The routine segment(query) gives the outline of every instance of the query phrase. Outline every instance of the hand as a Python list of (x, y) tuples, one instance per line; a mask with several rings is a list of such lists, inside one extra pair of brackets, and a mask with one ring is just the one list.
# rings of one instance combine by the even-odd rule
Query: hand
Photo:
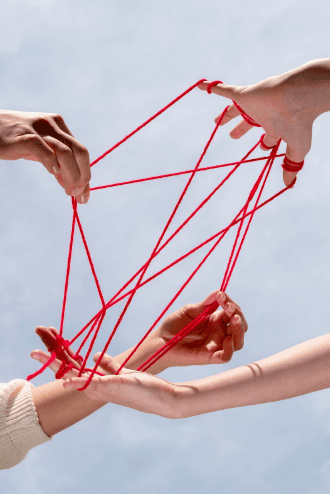
[[(329, 61), (321, 60), (314, 60), (293, 70), (278, 76), (270, 77), (258, 83), (247, 86), (239, 86), (220, 84), (212, 87), (211, 92), (235, 101), (254, 121), (262, 126), (266, 133), (263, 140), (266, 146), (273, 146), (281, 139), (287, 143), (286, 154), (288, 159), (297, 163), (302, 162), (310, 150), (312, 141), (312, 128), (314, 120), (322, 113), (329, 110), (329, 105), (326, 96), (330, 89), (330, 66)], [(229, 134), (234, 139), (238, 139), (248, 132), (252, 127), (243, 118)], [(224, 125), (241, 114), (239, 110), (232, 104), (227, 111), (220, 125)], [(283, 170), (283, 179), (286, 186), (290, 185), (297, 173)], [(207, 80), (198, 86), (201, 90), (206, 90), (209, 83)], [(261, 144), (261, 149), (266, 150)]]
[[(109, 375), (103, 376), (94, 376), (87, 388), (83, 391), (90, 399), (95, 400), (109, 402), (134, 409), (142, 412), (154, 414), (169, 418), (179, 418), (178, 409), (181, 387), (150, 374), (143, 372), (134, 371), (123, 368), (118, 375), (114, 375), (121, 366), (112, 359), (109, 355), (105, 355), (101, 361), (103, 371)], [(87, 377), (75, 377), (73, 376), (63, 382), (63, 387), (79, 389), (83, 387), (87, 380)], [(94, 357), (94, 361), (96, 362), (100, 354), (98, 352)]]
[(42, 163), (49, 173), (53, 174), (57, 181), (64, 189), (67, 195), (74, 196), (81, 205), (88, 202), (90, 195), (89, 183), (91, 176), (89, 154), (86, 148), (74, 138), (61, 116), (49, 113), (27, 112), (0, 110), (0, 159), (7, 160), (25, 159)]
[[(43, 343), (46, 347), (48, 351), (52, 353), (55, 349), (57, 345), (56, 337), (60, 334), (54, 327), (50, 327), (38, 326), (35, 331), (40, 338)], [(61, 352), (61, 357), (63, 361), (69, 364), (71, 363), (74, 365), (74, 369), (69, 370), (65, 375), (68, 376), (74, 376), (78, 375), (78, 371), (81, 367), (79, 362), (72, 358), (75, 355), (70, 346)], [(44, 364), (48, 361), (51, 355), (45, 351), (39, 350), (35, 350), (31, 352), (31, 357), (36, 360)], [(48, 367), (55, 373), (57, 373), (62, 363), (57, 357)], [(99, 366), (96, 370), (97, 372), (104, 373), (103, 368), (102, 370)], [(89, 375), (89, 371), (85, 373)]]
[(148, 370), (153, 373), (158, 373), (160, 369), (155, 372), (154, 367), (160, 366), (161, 370), (167, 367), (178, 366), (215, 364), (226, 363), (230, 361), (234, 351), (240, 350), (244, 344), (244, 335), (248, 328), (245, 318), (240, 308), (228, 295), (216, 290), (209, 295), (204, 301), (196, 304), (188, 304), (166, 317), (162, 323), (148, 338), (158, 341), (152, 345), (160, 348), (178, 333), (193, 320), (202, 313), (206, 306), (216, 301), (223, 309), (212, 314), (198, 325)]
[[(123, 368), (118, 376), (113, 375), (119, 368), (120, 364), (116, 363), (109, 355), (104, 355), (100, 366), (97, 370), (105, 375), (104, 377), (95, 375), (88, 386), (83, 392), (91, 399), (101, 401), (110, 402), (145, 412), (172, 418), (174, 411), (175, 399), (176, 395), (175, 390), (180, 388), (174, 385), (147, 373), (133, 371)], [(88, 371), (83, 377), (78, 377), (78, 370), (72, 369), (65, 374), (65, 379), (63, 383), (64, 388), (73, 388), (78, 389), (84, 386), (90, 373)], [(47, 328), (39, 326), (36, 331), (39, 335), (44, 343), (53, 347), (55, 341), (53, 332), (54, 328)], [(50, 357), (49, 353), (39, 350), (35, 350), (31, 353), (31, 357), (44, 364)], [(54, 373), (57, 373), (61, 365), (61, 360), (55, 359), (49, 366)], [(95, 364), (100, 354), (96, 353), (94, 357)]]

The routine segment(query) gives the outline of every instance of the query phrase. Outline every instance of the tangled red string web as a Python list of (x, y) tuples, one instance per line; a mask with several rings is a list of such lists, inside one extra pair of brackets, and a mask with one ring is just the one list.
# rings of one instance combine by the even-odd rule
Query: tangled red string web
[[(95, 374), (103, 375), (96, 370), (109, 346), (137, 290), (204, 246), (214, 241), (210, 249), (198, 265), (164, 309), (121, 366), (117, 373), (124, 367), (145, 339), (155, 327), (231, 228), (238, 224), (237, 231), (220, 289), (224, 292), (228, 285), (255, 212), (293, 186), (296, 179), (290, 185), (260, 204), (260, 199), (275, 158), (285, 156), (277, 153), (281, 140), (273, 147), (269, 147), (263, 144), (264, 134), (241, 161), (202, 168), (200, 165), (229, 107), (228, 105), (223, 111), (194, 169), (185, 171), (96, 187), (90, 190), (95, 190), (185, 174), (190, 176), (150, 256), (143, 266), (125, 283), (109, 301), (105, 302), (95, 270), (78, 213), (77, 202), (72, 196), (73, 215), (61, 318), (60, 331), (56, 339), (56, 347), (48, 361), (36, 372), (28, 376), (26, 380), (30, 380), (43, 372), (57, 357), (62, 363), (55, 377), (60, 380), (72, 367), (78, 369), (80, 377), (83, 373), (90, 372), (87, 381), (80, 391), (85, 390)], [(147, 279), (143, 279), (152, 261), (211, 198), (239, 167), (243, 163), (267, 160), (244, 205), (229, 225)], [(102, 307), (99, 311), (78, 333), (71, 341), (65, 340), (63, 336), (63, 330), (71, 263), (73, 244), (76, 225), (78, 226), (99, 295)], [(162, 241), (196, 173), (222, 167), (233, 167), (227, 175), (175, 231), (165, 242)], [(107, 310), (124, 299), (128, 299), (114, 327), (100, 356), (93, 369), (86, 369), (86, 363), (93, 348)], [(139, 371), (145, 371), (181, 340), (199, 324), (218, 308), (217, 302), (213, 302), (195, 319), (183, 329), (138, 368)], [(195, 88), (206, 79), (201, 79), (98, 158), (91, 163), (91, 167), (101, 160)], [(65, 362), (64, 351), (76, 341), (86, 330), (87, 332), (75, 355), (71, 357), (77, 364)], [(248, 159), (252, 152), (261, 144), (266, 148), (271, 150), (270, 155), (262, 158)], [(283, 168), (289, 171), (299, 171), (305, 162), (295, 163), (284, 157)], [(250, 117), (233, 101), (243, 118), (251, 125), (261, 127)], [(87, 352), (84, 358), (79, 354), (91, 335), (93, 335)], [(215, 81), (208, 85), (207, 90), (209, 94), (212, 87), (223, 82)], [(243, 223), (247, 219), (247, 224), (243, 227)], [(134, 282), (133, 288), (127, 289)], [(251, 205), (255, 196), (255, 203)]]

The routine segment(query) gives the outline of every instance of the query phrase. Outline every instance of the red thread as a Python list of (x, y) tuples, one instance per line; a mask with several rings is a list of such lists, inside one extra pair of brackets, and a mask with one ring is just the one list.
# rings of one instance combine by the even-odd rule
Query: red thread
[(273, 148), (277, 145), (276, 144), (272, 146), (269, 146), (265, 145), (264, 140), (263, 140), (266, 134), (263, 134), (261, 142), (262, 146), (268, 150), (275, 149)]
[[(73, 214), (65, 283), (61, 317), (60, 334), (56, 336), (55, 349), (48, 360), (39, 371), (27, 377), (27, 381), (44, 371), (56, 358), (61, 361), (61, 365), (55, 377), (60, 380), (70, 369), (76, 368), (79, 372), (79, 376), (88, 371), (89, 377), (82, 390), (86, 389), (95, 374), (104, 375), (96, 370), (124, 316), (137, 290), (173, 266), (213, 240), (215, 241), (211, 248), (165, 308), (119, 369), (117, 374), (129, 360), (208, 258), (230, 229), (238, 223), (238, 228), (221, 286), (221, 290), (226, 290), (251, 223), (256, 211), (295, 185), (296, 179), (287, 187), (260, 204), (259, 202), (275, 158), (283, 155), (276, 155), (281, 141), (271, 148), (263, 145), (272, 150), (269, 158), (258, 158), (247, 160), (247, 158), (263, 140), (265, 133), (241, 161), (203, 168), (199, 167), (229, 106), (222, 113), (194, 169), (181, 172), (156, 176), (92, 188), (91, 190), (95, 190), (185, 174), (190, 174), (188, 181), (148, 260), (142, 266), (106, 304), (105, 302), (77, 210), (77, 201), (72, 197), (72, 204)], [(229, 225), (152, 276), (143, 281), (145, 274), (151, 262), (212, 197), (238, 168), (243, 163), (256, 161), (264, 159), (268, 160), (265, 165), (250, 193), (245, 204)], [(78, 226), (102, 305), (102, 308), (71, 341), (64, 340), (62, 336), (68, 289), (76, 221)], [(164, 237), (194, 177), (197, 172), (231, 165), (234, 167), (227, 175), (175, 231), (164, 243)], [(98, 360), (93, 369), (86, 369), (86, 364), (95, 342), (107, 310), (125, 298), (129, 298)], [(203, 312), (137, 369), (145, 371), (219, 307), (215, 302), (203, 310)], [(94, 165), (169, 108), (206, 79), (202, 79), (189, 88), (94, 161), (90, 166)], [(91, 324), (91, 327), (75, 354), (69, 356), (78, 363), (68, 362), (65, 351)], [(302, 167), (304, 162), (296, 164), (285, 157), (282, 167), (294, 167), (294, 171), (299, 171)], [(84, 359), (79, 352), (92, 334), (94, 335)], [(233, 101), (245, 120), (252, 125), (261, 127), (255, 122)], [(207, 93), (211, 93), (211, 88), (223, 81), (214, 81), (208, 84)], [(248, 213), (248, 208), (260, 186), (255, 204)], [(124, 292), (136, 278), (135, 286)], [(248, 223), (243, 232), (243, 222), (249, 217)]]
[(233, 100), (233, 103), (235, 106), (240, 112), (245, 121), (246, 121), (251, 125), (257, 127), (261, 127), (261, 125), (257, 124), (249, 115), (245, 113), (243, 109)]
[(301, 162), (297, 163), (290, 160), (285, 156), (282, 166), (285, 171), (292, 172), (298, 172), (302, 169), (304, 164), (304, 160)]
[(219, 84), (223, 84), (223, 82), (221, 81), (214, 81), (210, 83), (209, 83), (207, 87), (207, 90), (208, 94), (211, 94), (211, 91), (212, 87), (213, 87)]

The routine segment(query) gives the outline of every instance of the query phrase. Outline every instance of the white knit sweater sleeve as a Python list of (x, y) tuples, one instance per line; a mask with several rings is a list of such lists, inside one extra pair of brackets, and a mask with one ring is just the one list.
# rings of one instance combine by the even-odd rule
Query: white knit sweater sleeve
[(52, 439), (52, 438), (46, 435), (39, 422), (37, 412), (33, 401), (31, 389), (34, 387), (30, 382), (20, 379), (15, 379), (6, 384), (0, 383), (0, 470), (10, 468), (21, 462), (26, 456), (29, 450)]

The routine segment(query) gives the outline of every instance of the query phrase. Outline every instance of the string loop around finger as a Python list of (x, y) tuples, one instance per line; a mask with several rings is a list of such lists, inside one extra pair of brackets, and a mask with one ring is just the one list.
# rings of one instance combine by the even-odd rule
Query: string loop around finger
[(209, 83), (207, 87), (207, 93), (210, 94), (211, 94), (211, 91), (212, 87), (213, 87), (219, 84), (223, 84), (223, 82), (221, 81), (213, 81)]

